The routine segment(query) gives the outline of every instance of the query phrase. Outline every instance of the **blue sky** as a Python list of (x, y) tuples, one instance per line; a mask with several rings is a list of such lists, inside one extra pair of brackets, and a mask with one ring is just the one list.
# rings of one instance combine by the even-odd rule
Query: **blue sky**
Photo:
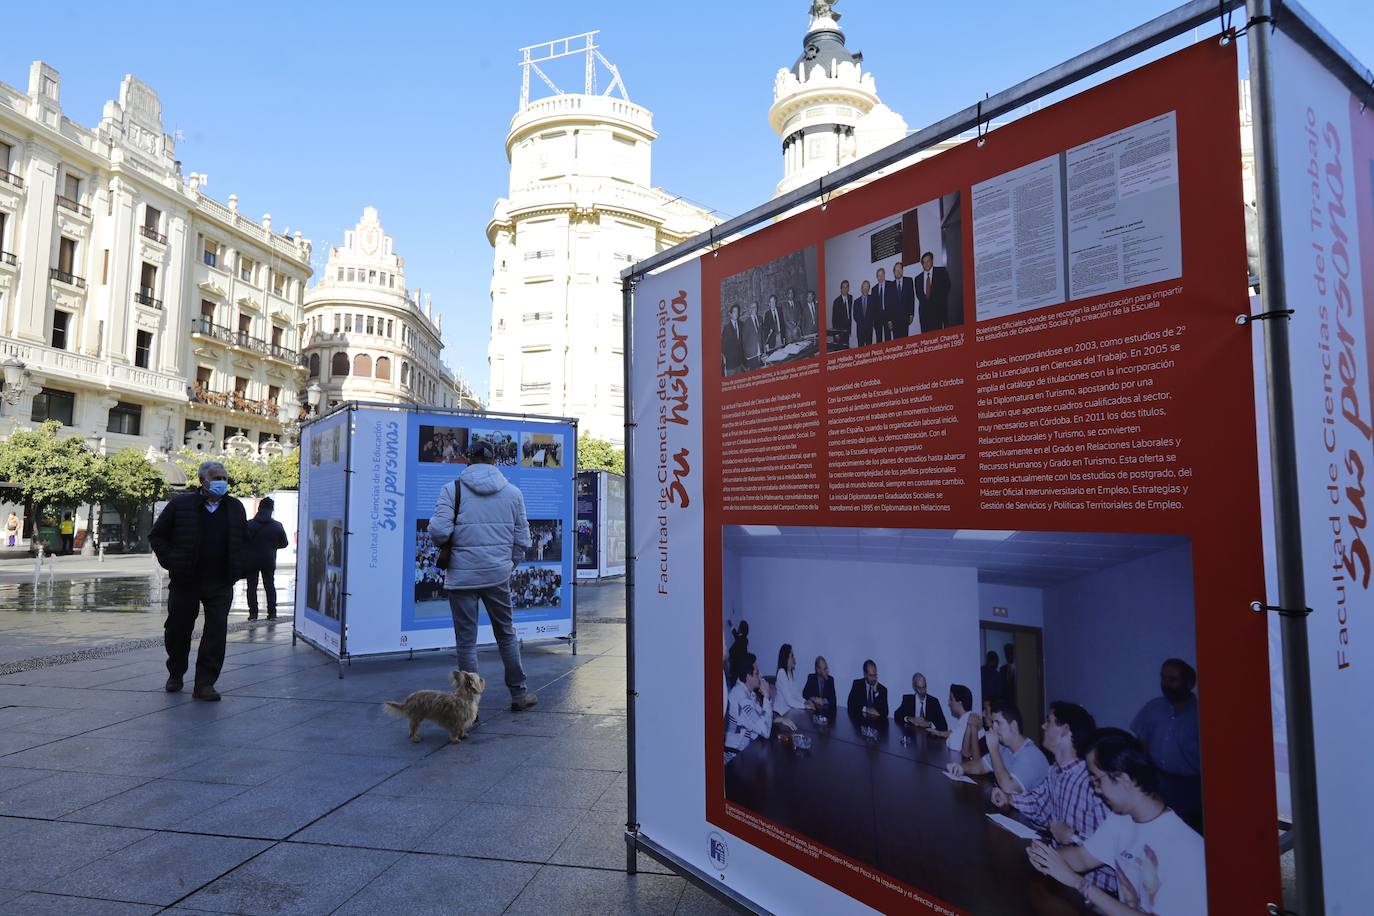
[[(7, 5), (0, 81), (24, 89), (30, 60), (42, 58), (62, 73), (64, 111), (77, 122), (93, 126), (125, 73), (134, 73), (159, 91), (166, 129), (184, 133), (178, 152), (185, 170), (209, 174), (207, 192), (222, 201), (235, 192), (246, 215), (273, 214), (273, 228), (288, 227), (314, 240), (319, 259), (372, 204), (406, 260), (408, 282), (428, 290), (444, 317), (447, 363), (459, 369), (485, 394), (491, 253), (484, 232), (494, 201), (508, 189), (503, 140), (519, 99), (518, 47), (596, 29), (606, 56), (618, 66), (633, 100), (655, 114), (654, 183), (731, 216), (766, 200), (782, 173), (779, 140), (767, 124), (774, 74), (799, 53), (811, 0), (697, 0), (693, 2), (417, 2), (365, 3), (247, 2), (210, 6), (129, 0), (112, 16), (108, 4), (51, 2)], [(1174, 7), (1171, 0), (935, 3), (918, 0), (844, 0), (837, 4), (850, 48), (862, 50), (884, 101), (917, 129)], [(1307, 0), (1307, 8), (1360, 59), (1374, 65), (1374, 23), (1367, 0)], [(568, 92), (581, 86), (580, 60), (552, 73)]]

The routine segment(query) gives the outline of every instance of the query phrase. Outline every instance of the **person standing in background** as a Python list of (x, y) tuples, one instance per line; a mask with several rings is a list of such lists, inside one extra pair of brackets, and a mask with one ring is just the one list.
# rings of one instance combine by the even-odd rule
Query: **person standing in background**
[(246, 525), (249, 564), (246, 588), (249, 620), (256, 620), (260, 614), (257, 596), (258, 581), (260, 576), (266, 598), (268, 621), (277, 618), (277, 592), (274, 579), (277, 551), (290, 545), (281, 523), (273, 519), (274, 501), (271, 497), (265, 497), (260, 501), (257, 514)]
[(65, 555), (73, 553), (74, 533), (74, 523), (71, 512), (64, 512), (61, 520), (59, 529), (60, 539), (60, 552)]
[(6, 525), (6, 532), (8, 539), (8, 546), (14, 548), (20, 527), (20, 521), (15, 511), (10, 512)]

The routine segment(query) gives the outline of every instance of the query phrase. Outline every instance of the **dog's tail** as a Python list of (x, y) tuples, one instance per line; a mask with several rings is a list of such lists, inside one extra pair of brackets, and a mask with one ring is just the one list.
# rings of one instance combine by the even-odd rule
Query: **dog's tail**
[(406, 710), (404, 704), (393, 701), (386, 701), (383, 705), (384, 711), (395, 716), (405, 718), (408, 714)]

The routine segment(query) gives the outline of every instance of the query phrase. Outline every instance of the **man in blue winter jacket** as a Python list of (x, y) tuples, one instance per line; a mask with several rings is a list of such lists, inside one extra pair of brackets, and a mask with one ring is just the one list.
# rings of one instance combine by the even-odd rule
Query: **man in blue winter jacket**
[(528, 690), (521, 662), (519, 643), (512, 621), (511, 575), (531, 542), (523, 495), (493, 464), (496, 455), (490, 443), (480, 439), (467, 450), (469, 464), (457, 480), (443, 487), (428, 526), (428, 534), (436, 545), (451, 543), (451, 559), (445, 575), (457, 646), (459, 669), (477, 673), (478, 600), (486, 607), (505, 670), (505, 682), (511, 693), (513, 710), (522, 711), (535, 705), (538, 697)]

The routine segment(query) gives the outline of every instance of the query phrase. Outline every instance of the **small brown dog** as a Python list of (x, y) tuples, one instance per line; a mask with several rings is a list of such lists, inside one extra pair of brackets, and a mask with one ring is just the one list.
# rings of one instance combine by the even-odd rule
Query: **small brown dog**
[(387, 701), (383, 708), (389, 713), (409, 720), (409, 737), (412, 742), (419, 742), (418, 728), (423, 720), (432, 720), (447, 730), (453, 743), (457, 743), (467, 736), (467, 730), (477, 718), (479, 700), (487, 682), (479, 674), (454, 669), (450, 675), (454, 688), (452, 692), (433, 690), (421, 690), (413, 692), (402, 702)]

